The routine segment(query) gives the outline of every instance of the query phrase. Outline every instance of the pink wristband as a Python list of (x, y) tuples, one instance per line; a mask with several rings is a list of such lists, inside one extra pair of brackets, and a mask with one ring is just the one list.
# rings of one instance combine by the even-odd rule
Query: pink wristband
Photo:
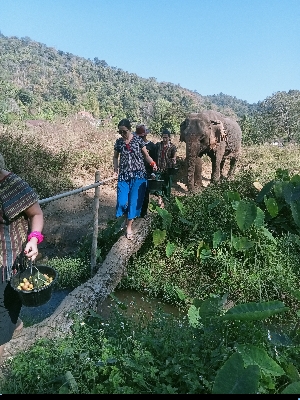
[(27, 240), (28, 240), (29, 242), (32, 237), (34, 237), (38, 239), (37, 244), (41, 243), (44, 239), (44, 237), (41, 233), (37, 231), (35, 231), (31, 232), (28, 236)]

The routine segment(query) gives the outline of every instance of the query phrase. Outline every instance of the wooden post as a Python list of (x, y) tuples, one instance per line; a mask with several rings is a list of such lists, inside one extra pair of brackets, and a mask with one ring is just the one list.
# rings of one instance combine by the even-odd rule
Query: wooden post
[[(93, 277), (95, 270), (97, 258), (97, 251), (98, 229), (98, 215), (99, 207), (100, 189), (100, 185), (95, 187), (94, 206), (93, 212), (94, 219), (92, 244), (91, 255), (91, 277)], [(95, 177), (95, 182), (99, 182), (100, 180), (100, 172), (96, 170)]]

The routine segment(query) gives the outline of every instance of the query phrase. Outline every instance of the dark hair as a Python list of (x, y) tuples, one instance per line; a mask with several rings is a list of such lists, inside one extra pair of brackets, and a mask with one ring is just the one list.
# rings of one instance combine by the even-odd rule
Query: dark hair
[(160, 134), (163, 135), (168, 135), (169, 138), (171, 134), (169, 130), (167, 129), (163, 129), (162, 133)]
[(127, 119), (123, 119), (118, 123), (118, 127), (120, 126), (124, 126), (130, 130), (131, 130), (131, 124), (129, 120)]

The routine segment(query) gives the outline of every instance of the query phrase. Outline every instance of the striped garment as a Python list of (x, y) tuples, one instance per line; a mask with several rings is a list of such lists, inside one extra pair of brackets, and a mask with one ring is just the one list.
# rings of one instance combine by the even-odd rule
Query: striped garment
[(157, 164), (158, 168), (160, 171), (164, 171), (168, 168), (170, 168), (174, 167), (174, 163), (171, 159), (175, 158), (177, 149), (175, 145), (170, 142), (169, 143), (165, 149), (164, 144), (161, 140), (161, 142), (156, 143)]
[(2, 280), (9, 280), (13, 270), (17, 270), (22, 263), (23, 248), (27, 241), (28, 229), (28, 220), (24, 211), (36, 202), (38, 201), (38, 196), (30, 186), (18, 176), (12, 173), (11, 173), (0, 181), (0, 264), (2, 272)]

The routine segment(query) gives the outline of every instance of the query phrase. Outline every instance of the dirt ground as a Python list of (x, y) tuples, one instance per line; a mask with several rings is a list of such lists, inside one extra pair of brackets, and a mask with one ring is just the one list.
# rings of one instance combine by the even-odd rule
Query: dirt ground
[[(43, 232), (45, 236), (44, 242), (39, 247), (39, 261), (46, 261), (50, 258), (67, 256), (76, 252), (81, 241), (85, 238), (87, 234), (92, 234), (94, 223), (94, 201), (95, 189), (90, 189), (85, 191), (45, 203), (43, 207), (45, 223)], [(108, 221), (115, 218), (116, 194), (116, 181), (111, 181), (100, 186), (100, 197), (98, 219), (98, 229), (100, 230), (105, 228)], [(172, 193), (176, 196), (181, 196), (188, 193), (185, 183), (185, 170), (180, 170), (173, 181)], [(83, 187), (88, 186), (94, 183), (92, 175), (89, 180), (86, 178), (80, 182), (79, 187)], [(203, 183), (208, 182), (210, 172), (208, 169), (204, 174)], [(150, 196), (155, 199), (154, 195)]]

